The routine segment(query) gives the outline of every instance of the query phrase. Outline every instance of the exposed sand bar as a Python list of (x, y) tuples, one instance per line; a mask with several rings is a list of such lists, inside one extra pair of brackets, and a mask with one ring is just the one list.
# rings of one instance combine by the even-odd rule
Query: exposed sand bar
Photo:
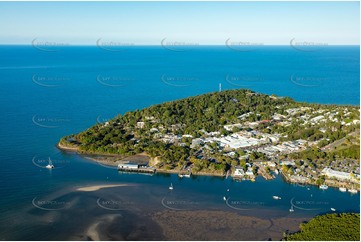
[(88, 192), (92, 191), (96, 191), (103, 188), (121, 187), (126, 186), (131, 186), (128, 184), (108, 184), (106, 185), (99, 185), (89, 186), (78, 188), (77, 187), (76, 191), (84, 191)]

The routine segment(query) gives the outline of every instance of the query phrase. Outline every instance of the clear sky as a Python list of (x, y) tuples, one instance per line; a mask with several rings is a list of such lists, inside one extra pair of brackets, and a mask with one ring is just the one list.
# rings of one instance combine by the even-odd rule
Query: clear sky
[(30, 44), (35, 37), (39, 41), (50, 41), (75, 45), (83, 44), (94, 45), (100, 37), (104, 41), (111, 41), (129, 43), (137, 45), (158, 45), (162, 39), (167, 38), (167, 41), (177, 41), (200, 45), (213, 44), (223, 45), (229, 37), (233, 41), (239, 41), (253, 43), (289, 45), (291, 39), (328, 44), (359, 44), (360, 33), (359, 14), (359, 2), (0, 2), (0, 44)]

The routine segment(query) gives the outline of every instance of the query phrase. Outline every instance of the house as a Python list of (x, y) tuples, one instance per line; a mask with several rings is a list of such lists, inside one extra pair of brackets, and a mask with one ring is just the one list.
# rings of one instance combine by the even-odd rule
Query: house
[(251, 176), (249, 177), (254, 176), (252, 169), (248, 169), (245, 173), (245, 175), (249, 176)]
[(237, 166), (235, 167), (234, 176), (239, 177), (243, 177), (245, 174), (243, 168), (239, 166)]
[(145, 124), (145, 122), (137, 122), (137, 128), (143, 128)]
[(281, 161), (280, 164), (282, 165), (291, 166), (295, 166), (295, 162), (294, 161), (290, 161), (286, 160), (285, 161)]

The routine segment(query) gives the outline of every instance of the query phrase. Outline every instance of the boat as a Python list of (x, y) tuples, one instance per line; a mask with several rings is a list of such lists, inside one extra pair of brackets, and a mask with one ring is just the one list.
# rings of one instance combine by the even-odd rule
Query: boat
[(226, 201), (228, 199), (224, 196), (223, 195), (223, 200)]
[(189, 178), (191, 177), (191, 174), (187, 174), (183, 175), (184, 177)]
[(346, 192), (348, 190), (344, 187), (340, 187), (339, 190), (342, 192)]
[(294, 209), (293, 204), (289, 210), (289, 212), (294, 212)]
[(170, 186), (169, 185), (169, 190), (173, 190), (173, 187), (172, 182)]
[(273, 196), (273, 199), (277, 200), (281, 200), (281, 197), (277, 196)]
[(336, 211), (336, 209), (335, 208), (331, 208), (331, 211)]
[(277, 169), (275, 169), (275, 174), (279, 175), (277, 174), (279, 174), (279, 170)]
[(178, 174), (179, 177), (182, 178), (185, 176), (182, 174)]
[(48, 169), (53, 169), (54, 167), (54, 165), (52, 163), (50, 157), (49, 160), (49, 164), (45, 167)]
[(355, 189), (349, 189), (348, 191), (351, 193), (355, 194), (359, 192)]
[(328, 188), (328, 186), (324, 184), (322, 185), (320, 185), (319, 188), (323, 190), (329, 189)]
[(226, 174), (226, 179), (228, 179), (230, 172), (230, 170), (228, 170)]

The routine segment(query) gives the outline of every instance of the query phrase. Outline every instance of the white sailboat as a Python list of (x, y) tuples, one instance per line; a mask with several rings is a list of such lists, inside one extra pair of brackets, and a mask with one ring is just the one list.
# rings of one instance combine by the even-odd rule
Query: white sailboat
[(47, 166), (45, 167), (48, 169), (53, 169), (54, 168), (54, 164), (53, 166), (51, 159), (49, 157), (49, 162)]
[(294, 212), (294, 208), (292, 204), (291, 207), (289, 210), (289, 212)]

